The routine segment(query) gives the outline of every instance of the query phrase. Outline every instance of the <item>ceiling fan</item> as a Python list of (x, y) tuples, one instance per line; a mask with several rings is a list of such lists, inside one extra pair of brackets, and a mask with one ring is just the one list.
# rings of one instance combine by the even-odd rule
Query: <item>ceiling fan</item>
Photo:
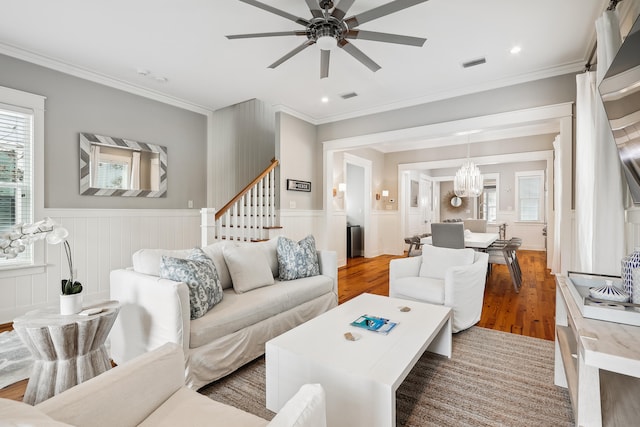
[(311, 45), (318, 44), (321, 50), (320, 73), (321, 78), (328, 78), (329, 70), (330, 49), (335, 46), (343, 49), (357, 60), (374, 72), (382, 68), (348, 40), (359, 39), (421, 47), (427, 39), (415, 37), (362, 30), (356, 28), (365, 23), (427, 1), (428, 0), (396, 0), (345, 19), (346, 14), (356, 0), (341, 0), (335, 8), (332, 0), (305, 0), (312, 14), (312, 18), (308, 19), (297, 17), (284, 11), (254, 0), (239, 0), (246, 3), (285, 18), (305, 27), (301, 30), (233, 35), (227, 35), (227, 39), (234, 39), (281, 36), (303, 36), (307, 39), (300, 45), (273, 63), (268, 67), (273, 69)]

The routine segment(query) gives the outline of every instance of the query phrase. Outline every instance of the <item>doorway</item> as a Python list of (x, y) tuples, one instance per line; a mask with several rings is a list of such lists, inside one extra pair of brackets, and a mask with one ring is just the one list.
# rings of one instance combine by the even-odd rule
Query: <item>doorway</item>
[(347, 258), (361, 256), (366, 258), (371, 251), (367, 248), (371, 246), (368, 238), (369, 232), (371, 208), (371, 180), (372, 166), (371, 162), (372, 161), (346, 153), (344, 155), (344, 174), (346, 182), (345, 205), (347, 242)]

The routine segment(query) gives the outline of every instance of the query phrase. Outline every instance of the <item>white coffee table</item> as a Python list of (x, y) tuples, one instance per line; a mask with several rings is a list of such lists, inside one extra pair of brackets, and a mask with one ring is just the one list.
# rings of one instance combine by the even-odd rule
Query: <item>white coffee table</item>
[[(452, 334), (451, 329), (452, 310), (447, 307), (369, 294), (363, 294), (271, 340), (266, 343), (266, 407), (277, 413), (304, 383), (321, 383), (327, 393), (327, 425), (334, 427), (341, 426), (391, 427), (396, 425), (396, 391), (425, 350), (451, 357)], [(387, 336), (350, 326), (350, 322), (363, 314), (374, 315), (391, 319), (399, 323)], [(360, 335), (360, 340), (350, 342), (344, 338), (345, 331)], [(411, 307), (410, 311), (402, 312), (398, 309), (403, 306)]]

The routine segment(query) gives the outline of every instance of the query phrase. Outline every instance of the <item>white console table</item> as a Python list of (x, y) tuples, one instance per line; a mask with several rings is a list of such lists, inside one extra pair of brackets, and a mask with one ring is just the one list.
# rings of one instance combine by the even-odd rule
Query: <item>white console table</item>
[(617, 323), (584, 318), (569, 290), (566, 277), (556, 275), (556, 330), (555, 353), (555, 385), (568, 387), (577, 426), (637, 425), (640, 418), (640, 340), (640, 327)]

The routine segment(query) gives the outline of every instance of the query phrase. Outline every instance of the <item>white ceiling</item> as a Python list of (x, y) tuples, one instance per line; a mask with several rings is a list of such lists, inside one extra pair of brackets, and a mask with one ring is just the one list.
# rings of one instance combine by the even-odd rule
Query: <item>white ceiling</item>
[[(421, 48), (361, 40), (352, 43), (383, 67), (375, 74), (339, 48), (332, 53), (329, 78), (319, 79), (320, 55), (317, 45), (310, 47), (275, 69), (266, 67), (303, 42), (306, 38), (297, 36), (228, 40), (224, 35), (244, 33), (299, 30), (302, 26), (281, 17), (236, 0), (101, 0), (25, 0), (9, 2), (3, 6), (0, 30), (0, 52), (63, 69), (79, 69), (104, 80), (137, 87), (208, 109), (213, 110), (254, 98), (295, 113), (316, 124), (436, 100), (579, 70), (584, 66), (595, 40), (594, 22), (608, 4), (608, 0), (432, 0), (364, 24), (359, 29), (423, 37), (428, 41)], [(301, 0), (261, 0), (270, 5), (300, 17), (312, 17), (305, 2)], [(356, 0), (347, 17), (389, 2), (385, 0)], [(486, 57), (486, 64), (466, 69), (460, 64), (481, 57)], [(339, 95), (356, 91), (357, 97), (343, 101)], [(514, 56), (509, 51), (516, 44), (523, 50)], [(138, 69), (149, 70), (147, 77), (137, 74)], [(167, 82), (158, 82), (154, 77), (165, 77)], [(329, 103), (320, 102), (323, 96), (329, 97)]]

